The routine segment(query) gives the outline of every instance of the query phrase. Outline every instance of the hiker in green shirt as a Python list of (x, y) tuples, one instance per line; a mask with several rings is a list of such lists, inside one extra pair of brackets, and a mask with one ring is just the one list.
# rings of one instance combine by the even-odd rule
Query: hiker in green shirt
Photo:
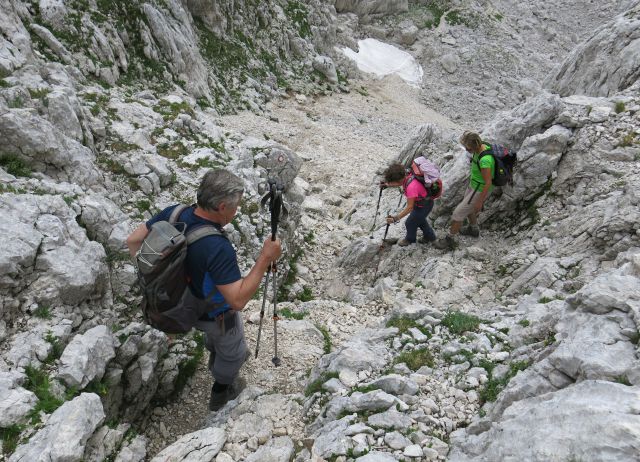
[[(448, 234), (434, 243), (434, 247), (445, 250), (454, 250), (457, 245), (455, 237), (458, 233), (475, 237), (479, 237), (479, 230), (477, 222), (477, 215), (482, 209), (484, 203), (493, 188), (492, 181), (495, 170), (495, 158), (491, 155), (481, 155), (486, 151), (491, 149), (490, 145), (483, 143), (480, 137), (477, 133), (467, 131), (462, 134), (460, 141), (467, 151), (472, 155), (470, 181), (463, 200), (455, 209), (452, 215), (452, 222)], [(469, 225), (461, 229), (465, 218), (469, 220)]]

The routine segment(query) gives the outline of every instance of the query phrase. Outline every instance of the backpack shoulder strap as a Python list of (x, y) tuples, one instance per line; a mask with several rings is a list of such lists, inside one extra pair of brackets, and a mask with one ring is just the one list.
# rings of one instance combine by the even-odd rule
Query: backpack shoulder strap
[(480, 168), (480, 162), (482, 158), (486, 156), (490, 156), (494, 157), (494, 153), (493, 149), (490, 144), (490, 148), (483, 151), (480, 153), (479, 154), (476, 160), (476, 164), (478, 165), (478, 168)]
[(227, 238), (226, 234), (223, 230), (219, 230), (219, 229), (212, 225), (203, 225), (195, 228), (191, 230), (187, 231), (186, 235), (187, 245), (193, 244), (195, 242), (207, 236), (216, 235), (221, 236)]
[(175, 224), (179, 219), (183, 211), (190, 207), (189, 206), (182, 204), (178, 205), (177, 205), (171, 213), (170, 218), (169, 216), (168, 222), (171, 224)]

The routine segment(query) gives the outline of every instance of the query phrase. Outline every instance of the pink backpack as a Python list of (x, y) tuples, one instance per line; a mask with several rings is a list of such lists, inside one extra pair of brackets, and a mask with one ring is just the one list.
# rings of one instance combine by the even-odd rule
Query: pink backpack
[(440, 171), (437, 165), (422, 156), (420, 156), (412, 161), (410, 170), (409, 171), (409, 177), (405, 179), (404, 187), (406, 188), (413, 179), (417, 179), (425, 188), (428, 194), (428, 198), (433, 199), (437, 199), (442, 195), (443, 189), (443, 185), (440, 176)]

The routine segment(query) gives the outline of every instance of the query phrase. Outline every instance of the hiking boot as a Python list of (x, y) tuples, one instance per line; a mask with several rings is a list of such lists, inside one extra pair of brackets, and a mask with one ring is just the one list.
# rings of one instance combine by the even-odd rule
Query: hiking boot
[(430, 244), (436, 242), (433, 240), (429, 240), (424, 237), (422, 237), (419, 241), (420, 243), (425, 244)]
[(219, 410), (230, 401), (238, 397), (238, 396), (246, 386), (246, 382), (243, 378), (238, 378), (230, 385), (223, 391), (219, 392), (214, 392), (213, 386), (212, 388), (209, 405), (209, 410), (214, 412)]
[(466, 226), (467, 227), (463, 227), (460, 231), (461, 236), (462, 235), (474, 237), (479, 237), (480, 233), (479, 234), (479, 229), (478, 227)]
[(448, 235), (443, 238), (438, 240), (433, 243), (434, 247), (441, 250), (454, 250), (457, 246), (455, 239), (451, 236)]
[(399, 240), (397, 243), (398, 246), (403, 247), (410, 245), (411, 243), (407, 240), (403, 238), (404, 239)]

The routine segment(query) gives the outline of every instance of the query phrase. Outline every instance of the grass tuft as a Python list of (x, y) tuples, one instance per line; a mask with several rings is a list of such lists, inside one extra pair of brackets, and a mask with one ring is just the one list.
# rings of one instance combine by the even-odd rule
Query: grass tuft
[(281, 316), (287, 319), (290, 319), (301, 320), (305, 317), (307, 313), (305, 312), (295, 312), (288, 308), (284, 308), (279, 311), (279, 312)]
[(495, 401), (500, 392), (504, 389), (509, 382), (519, 371), (523, 371), (530, 365), (530, 361), (514, 361), (509, 366), (509, 372), (502, 378), (498, 379), (493, 377), (493, 369), (495, 368), (495, 364), (490, 361), (484, 359), (480, 361), (480, 366), (486, 369), (489, 376), (489, 379), (479, 394), (481, 404)]
[(2, 442), (2, 454), (7, 457), (14, 452), (18, 444), (21, 432), (24, 430), (24, 426), (15, 424), (4, 428), (0, 428), (0, 439)]
[(188, 352), (189, 357), (190, 358), (178, 365), (178, 374), (174, 384), (174, 396), (178, 396), (184, 388), (190, 378), (194, 375), (198, 365), (204, 353), (204, 335), (200, 332), (195, 332), (193, 338), (197, 346)]
[(338, 378), (338, 372), (323, 372), (319, 378), (307, 385), (304, 393), (306, 397), (313, 395), (313, 394), (322, 390), (322, 385), (329, 380), (333, 378)]
[(416, 321), (410, 318), (406, 317), (395, 317), (386, 322), (386, 327), (395, 327), (399, 329), (398, 335), (406, 334), (411, 328), (416, 328), (429, 337), (431, 337), (431, 334), (428, 329), (416, 323)]
[(331, 352), (332, 348), (332, 343), (330, 335), (328, 329), (325, 327), (316, 323), (315, 326), (322, 334), (324, 339), (324, 344), (323, 348), (324, 354), (327, 354)]
[(23, 160), (17, 156), (12, 154), (4, 154), (0, 153), (0, 167), (2, 167), (10, 174), (17, 177), (30, 177), (32, 172), (30, 167)]
[(456, 334), (461, 334), (465, 332), (473, 332), (477, 331), (480, 323), (481, 323), (481, 319), (476, 316), (457, 311), (449, 311), (442, 320), (441, 324), (448, 328), (451, 333)]
[(34, 393), (39, 400), (35, 407), (30, 413), (31, 421), (34, 424), (39, 421), (39, 415), (41, 411), (47, 414), (54, 412), (59, 407), (63, 404), (63, 401), (55, 397), (51, 392), (50, 388), (51, 384), (48, 375), (44, 370), (36, 368), (32, 366), (26, 366), (25, 371), (27, 378), (24, 385), (24, 388)]
[(403, 352), (394, 359), (394, 364), (405, 363), (412, 371), (416, 371), (424, 366), (433, 367), (434, 365), (434, 360), (433, 356), (429, 350), (425, 348), (418, 349), (415, 349), (407, 352)]

